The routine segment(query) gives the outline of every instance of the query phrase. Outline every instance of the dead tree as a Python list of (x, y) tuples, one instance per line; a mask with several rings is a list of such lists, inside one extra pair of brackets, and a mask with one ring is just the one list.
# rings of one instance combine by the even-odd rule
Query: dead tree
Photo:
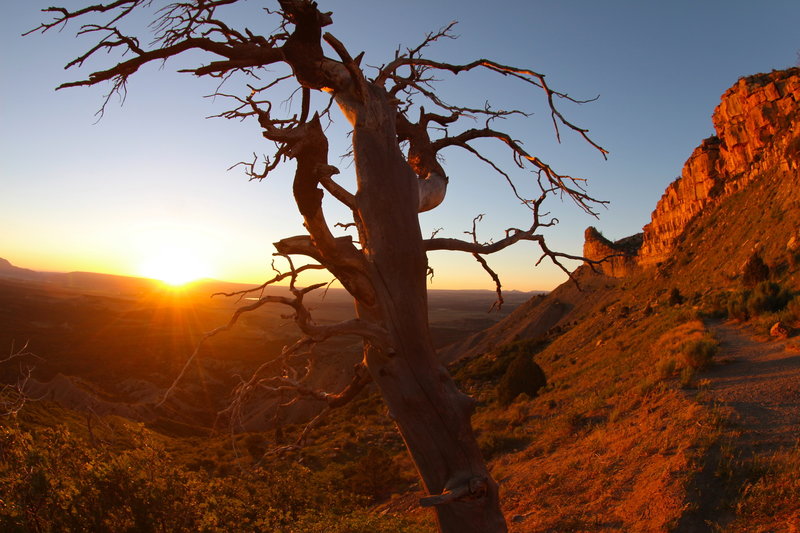
[[(183, 71), (225, 81), (235, 74), (252, 81), (242, 94), (222, 93), (235, 104), (221, 117), (257, 120), (275, 150), (271, 157), (245, 164), (251, 178), (261, 179), (289, 158), (297, 162), (292, 192), (308, 234), (285, 238), (274, 244), (279, 255), (298, 258), (332, 273), (353, 297), (359, 318), (336, 325), (315, 326), (302, 300), (309, 289), (295, 288), (296, 277), (307, 267), (291, 268), (292, 297), (265, 296), (249, 308), (273, 302), (291, 307), (305, 337), (284, 352), (287, 359), (334, 335), (355, 335), (363, 338), (363, 359), (350, 386), (336, 395), (303, 390), (302, 383), (290, 375), (268, 376), (259, 371), (244, 387), (290, 388), (313, 395), (335, 407), (356, 394), (370, 378), (375, 382), (403, 437), (428, 494), (421, 503), (436, 509), (441, 531), (455, 533), (506, 531), (496, 484), (488, 472), (473, 435), (470, 420), (475, 401), (458, 390), (444, 366), (437, 359), (427, 324), (427, 251), (450, 250), (471, 253), (495, 281), (499, 292), (499, 279), (483, 258), (521, 241), (533, 241), (549, 259), (566, 271), (561, 259), (578, 258), (549, 249), (540, 230), (557, 223), (542, 211), (542, 202), (552, 195), (566, 196), (590, 214), (594, 201), (582, 187), (582, 180), (561, 174), (523, 148), (521, 143), (493, 126), (495, 119), (526, 114), (521, 111), (456, 105), (445, 100), (434, 88), (437, 77), (484, 70), (541, 91), (557, 134), (562, 127), (572, 130), (605, 155), (605, 151), (588, 137), (587, 131), (569, 122), (556, 107), (559, 100), (577, 101), (551, 88), (540, 73), (483, 59), (457, 65), (426, 58), (429, 44), (451, 36), (452, 24), (427, 36), (419, 46), (400, 51), (381, 67), (367, 68), (333, 35), (322, 30), (332, 24), (332, 16), (309, 0), (280, 0), (263, 16), (277, 19), (277, 30), (267, 37), (230, 26), (223, 21), (225, 6), (238, 0), (184, 0), (157, 8), (155, 0), (115, 0), (78, 9), (47, 8), (54, 18), (31, 32), (61, 28), (73, 19), (84, 21), (78, 33), (98, 36), (96, 45), (66, 66), (79, 67), (104, 53), (121, 53), (109, 66), (58, 88), (110, 83), (111, 94), (125, 90), (127, 80), (147, 63), (162, 62), (185, 53), (205, 53), (208, 63)], [(509, 184), (516, 197), (530, 209), (530, 226), (508, 229), (503, 237), (490, 243), (479, 242), (473, 229), (471, 240), (422, 237), (417, 214), (436, 208), (445, 200), (449, 178), (441, 164), (440, 154), (450, 148), (466, 150)], [(324, 122), (332, 119), (331, 102), (335, 102), (352, 127), (352, 148), (356, 185), (352, 192), (333, 180), (340, 170), (330, 164)], [(503, 144), (510, 158), (538, 187), (537, 198), (520, 196), (510, 174), (478, 149), (487, 140)], [(327, 193), (350, 210), (358, 239), (334, 234), (323, 213), (322, 198)], [(278, 84), (295, 84), (302, 99), (299, 113), (279, 117), (269, 99)], [(153, 9), (152, 40), (148, 46), (127, 31), (132, 13)], [(265, 67), (289, 65), (285, 76), (276, 75)], [(262, 76), (275, 76), (267, 83)]]

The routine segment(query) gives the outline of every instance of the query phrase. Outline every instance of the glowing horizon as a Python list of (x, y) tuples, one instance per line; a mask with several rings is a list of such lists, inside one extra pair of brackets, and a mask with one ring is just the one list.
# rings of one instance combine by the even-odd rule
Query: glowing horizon
[[(140, 277), (143, 264), (179, 245), (195, 256), (180, 275), (166, 272), (185, 259), (161, 260), (162, 266), (145, 268), (149, 275), (177, 280), (200, 276), (238, 283), (260, 283), (271, 278), (272, 242), (305, 232), (291, 196), (292, 164), (281, 166), (264, 182), (249, 182), (239, 169), (225, 173), (235, 163), (264, 152), (264, 140), (256, 123), (204, 119), (227, 108), (226, 100), (203, 98), (217, 89), (218, 81), (173, 72), (185, 66), (171, 61), (161, 68), (144, 68), (133, 77), (122, 109), (113, 98), (99, 123), (94, 115), (109, 87), (53, 90), (58, 84), (80, 78), (99, 63), (63, 72), (64, 64), (86, 52), (86, 42), (73, 37), (78, 28), (70, 25), (62, 32), (19, 37), (44, 19), (45, 0), (9, 3), (0, 22), (0, 58), (10, 75), (0, 79), (0, 111), (6, 127), (0, 130), (0, 228), (0, 256), (20, 267), (43, 271), (84, 271)], [(425, 5), (426, 20), (420, 23), (419, 10), (380, 3), (333, 3), (335, 34), (352, 50), (365, 51), (365, 64), (380, 64), (393, 55), (397, 45), (415, 45), (428, 32), (457, 18), (459, 41), (445, 41), (430, 49), (435, 59), (460, 61), (486, 57), (544, 72), (553, 87), (580, 99), (601, 95), (599, 100), (581, 107), (564, 103), (564, 113), (612, 153), (606, 162), (567, 131), (562, 145), (556, 141), (547, 114), (532, 106), (533, 95), (521, 84), (447, 83), (442, 97), (469, 106), (488, 100), (493, 106), (518, 107), (534, 114), (509, 131), (559, 171), (586, 179), (590, 195), (614, 202), (601, 210), (598, 220), (555, 198), (544, 207), (560, 224), (545, 234), (552, 249), (580, 255), (586, 226), (595, 226), (613, 240), (641, 232), (658, 200), (698, 143), (714, 131), (710, 117), (722, 93), (741, 76), (790, 67), (798, 61), (793, 22), (800, 16), (800, 3), (772, 3), (769, 10), (753, 2), (734, 2), (721, 11), (718, 5), (681, 1), (668, 3), (513, 3), (514, 18), (488, 4), (443, 2)], [(471, 155), (452, 150), (445, 153), (449, 196), (437, 210), (419, 215), (423, 235), (462, 237), (478, 213), (487, 214), (478, 228), (478, 238), (486, 243), (502, 237), (508, 228), (530, 226), (529, 214), (489, 166), (477, 164)], [(551, 290), (567, 277), (551, 264), (533, 268), (541, 253), (532, 245), (521, 244), (486, 259), (509, 290)], [(493, 281), (469, 255), (441, 252), (429, 256), (435, 274), (430, 289), (494, 289)], [(347, 128), (329, 128), (332, 164), (339, 165), (341, 184), (353, 188), (353, 168), (335, 158), (347, 151)], [(331, 223), (348, 221), (348, 213), (325, 201)], [(330, 274), (318, 272), (300, 278), (303, 284), (330, 280)], [(728, 29), (748, 26), (759, 38), (746, 40)], [(257, 20), (233, 13), (232, 26), (247, 26)], [(364, 20), (394, 20), (376, 32)], [(530, 175), (518, 175), (520, 188)]]

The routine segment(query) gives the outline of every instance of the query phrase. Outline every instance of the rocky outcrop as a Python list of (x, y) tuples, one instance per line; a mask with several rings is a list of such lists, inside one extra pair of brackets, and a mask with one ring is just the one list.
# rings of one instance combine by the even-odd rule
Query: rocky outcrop
[(643, 228), (643, 241), (638, 260), (639, 264), (645, 267), (655, 265), (667, 259), (672, 251), (675, 241), (682, 233), (689, 221), (702, 210), (719, 188), (721, 180), (718, 170), (721, 140), (716, 137), (710, 137), (696, 148), (684, 166), (681, 176), (668, 186), (652, 214), (651, 222)]
[(642, 267), (654, 266), (668, 259), (687, 225), (710, 202), (715, 202), (738, 190), (758, 176), (769, 173), (776, 179), (796, 180), (800, 156), (800, 69), (795, 68), (787, 70), (755, 75), (741, 79), (724, 93), (712, 119), (717, 135), (707, 139), (694, 151), (682, 170), (681, 176), (669, 186), (657, 205), (650, 223), (644, 227), (644, 238), (638, 261)]
[(719, 171), (725, 182), (725, 193), (733, 192), (765, 171), (774, 171), (780, 173), (792, 173), (796, 179), (800, 161), (800, 67), (783, 71), (775, 71), (769, 74), (760, 74), (741, 79), (723, 94), (721, 102), (714, 112), (712, 120), (719, 137), (723, 140), (720, 150), (720, 160)]
[(601, 261), (593, 264), (594, 268), (611, 277), (623, 277), (631, 275), (637, 267), (637, 254), (642, 244), (642, 233), (613, 242), (607, 239), (594, 227), (590, 227), (585, 230), (585, 238), (583, 250), (583, 257), (590, 261)]
[[(643, 228), (643, 239), (635, 263), (644, 268), (656, 266), (670, 258), (688, 224), (711, 202), (717, 202), (761, 176), (796, 184), (800, 165), (800, 67), (742, 78), (724, 93), (712, 119), (717, 134), (706, 139), (694, 151), (683, 167), (681, 176), (668, 186), (652, 214), (651, 222)], [(596, 238), (596, 232), (587, 231), (584, 257), (595, 259), (613, 249), (613, 244)], [(611, 264), (601, 270), (608, 275), (618, 277), (632, 271), (628, 257), (618, 265)]]

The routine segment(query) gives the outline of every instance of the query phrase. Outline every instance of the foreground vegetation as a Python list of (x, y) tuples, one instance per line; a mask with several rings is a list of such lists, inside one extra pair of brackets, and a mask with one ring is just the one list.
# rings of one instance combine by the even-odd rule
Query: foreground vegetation
[[(19, 423), (0, 426), (0, 531), (174, 531), (409, 532), (420, 531), (401, 518), (374, 515), (367, 506), (373, 498), (363, 488), (370, 489), (368, 473), (380, 460), (370, 456), (371, 464), (357, 463), (351, 474), (365, 485), (356, 486), (326, 470), (314, 470), (295, 461), (276, 462), (262, 466), (242, 460), (239, 467), (227, 473), (224, 442), (209, 440), (201, 453), (210, 455), (200, 465), (188, 463), (177, 445), (139, 425), (122, 420), (103, 420), (103, 431), (93, 431), (87, 440), (64, 424), (27, 431)], [(374, 475), (386, 474), (382, 469)]]

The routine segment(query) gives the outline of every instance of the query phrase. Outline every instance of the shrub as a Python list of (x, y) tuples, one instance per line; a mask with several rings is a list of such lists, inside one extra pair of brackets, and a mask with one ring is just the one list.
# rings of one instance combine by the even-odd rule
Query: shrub
[(742, 276), (742, 283), (747, 287), (752, 287), (763, 281), (768, 280), (770, 272), (769, 268), (758, 253), (759, 252), (754, 252), (745, 264)]
[(788, 264), (791, 269), (796, 269), (800, 263), (800, 248), (798, 249), (786, 250), (786, 259)]
[(710, 318), (725, 318), (729, 316), (728, 309), (728, 303), (730, 295), (728, 292), (715, 292), (708, 296), (705, 302), (705, 309), (706, 315)]
[(781, 314), (780, 320), (789, 323), (794, 323), (800, 320), (800, 296), (797, 296), (790, 300)]
[(502, 377), (506, 372), (509, 366), (514, 359), (522, 355), (533, 356), (547, 346), (547, 341), (541, 337), (520, 340), (504, 345), (498, 349), (496, 355), (488, 354), (472, 359), (462, 366), (454, 370), (454, 376), (459, 386), (467, 381), (480, 382), (492, 382)]
[(512, 403), (519, 394), (525, 393), (532, 397), (536, 396), (539, 390), (547, 384), (546, 376), (540, 366), (534, 362), (531, 356), (526, 353), (520, 353), (509, 365), (498, 386), (498, 400), (500, 404), (506, 406)]
[(353, 492), (370, 497), (373, 502), (381, 501), (395, 491), (403, 480), (400, 468), (389, 453), (379, 447), (370, 447), (366, 455), (360, 458), (349, 471), (349, 480)]
[(377, 513), (370, 513), (358, 512), (337, 517), (332, 521), (330, 515), (318, 512), (311, 512), (303, 517), (289, 529), (280, 531), (290, 531), (294, 533), (315, 532), (336, 533), (426, 533), (429, 529), (400, 517), (393, 516), (385, 512)]
[[(291, 531), (297, 533), (313, 531), (414, 531), (408, 526), (394, 528), (390, 520), (384, 528), (372, 527), (370, 511), (363, 506), (363, 498), (347, 491), (336, 490), (316, 473), (295, 463), (267, 469), (237, 470), (237, 476), (214, 477), (203, 470), (193, 472), (178, 464), (145, 429), (131, 436), (134, 444), (123, 449), (92, 446), (63, 427), (29, 432), (0, 425), (0, 531)], [(301, 517), (313, 514), (317, 523), (338, 524), (343, 521), (361, 526), (340, 529), (296, 526)]]
[[(756, 316), (768, 313), (775, 313), (785, 308), (792, 298), (791, 293), (779, 284), (767, 281), (762, 281), (752, 290), (745, 290), (735, 293), (728, 301), (728, 315), (732, 318), (742, 321), (746, 321)], [(793, 304), (800, 311), (800, 304)]]
[(767, 312), (775, 312), (779, 311), (785, 307), (791, 298), (791, 294), (784, 288), (775, 282), (763, 281), (757, 285), (747, 302), (747, 308), (751, 316), (761, 314)]
[(654, 384), (660, 380), (668, 379), (679, 372), (681, 384), (686, 387), (690, 386), (697, 371), (706, 369), (712, 364), (713, 358), (718, 349), (718, 340), (710, 334), (701, 321), (693, 320), (664, 333), (653, 346), (654, 353), (659, 357), (655, 372), (652, 376)]
[(728, 316), (737, 320), (745, 321), (749, 320), (750, 316), (747, 303), (750, 295), (750, 291), (742, 291), (734, 294), (728, 299), (727, 308)]
[(254, 460), (260, 459), (266, 451), (265, 439), (260, 435), (256, 433), (250, 433), (245, 437), (244, 442), (245, 449)]
[(667, 379), (671, 377), (675, 373), (677, 366), (677, 361), (673, 358), (669, 357), (662, 359), (659, 363), (658, 370), (658, 374), (660, 379)]
[(684, 367), (681, 372), (680, 377), (680, 383), (682, 388), (690, 388), (694, 382), (695, 375), (696, 371), (690, 367)]
[(682, 355), (683, 355), (684, 368), (691, 368), (695, 370), (703, 370), (711, 366), (714, 355), (716, 355), (718, 348), (718, 342), (708, 334), (702, 338), (693, 340), (689, 342), (684, 346)]
[(672, 288), (669, 294), (668, 301), (669, 306), (676, 306), (680, 305), (684, 303), (684, 298), (681, 294), (678, 288)]

